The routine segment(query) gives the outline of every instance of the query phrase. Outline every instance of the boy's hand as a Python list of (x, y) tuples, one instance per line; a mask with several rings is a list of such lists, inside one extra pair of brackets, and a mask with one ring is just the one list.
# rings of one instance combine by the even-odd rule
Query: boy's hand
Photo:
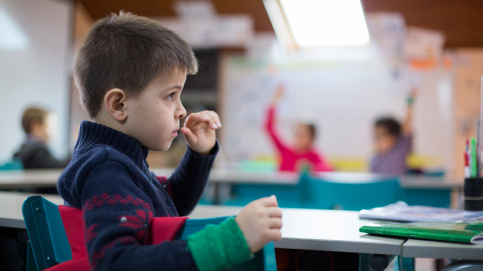
[(274, 196), (263, 198), (253, 201), (243, 208), (241, 212), (237, 215), (235, 219), (246, 240), (251, 252), (254, 253), (260, 250), (267, 243), (271, 241), (277, 241), (281, 239), (282, 215), (282, 211), (278, 206), (277, 198)]
[(202, 111), (202, 112), (190, 114), (187, 118), (184, 123), (184, 127), (180, 129), (184, 135), (186, 139), (188, 144), (192, 150), (200, 154), (204, 155), (208, 155), (214, 146), (216, 142), (216, 137), (215, 130), (219, 129), (221, 125), (219, 117), (217, 113), (213, 111)]

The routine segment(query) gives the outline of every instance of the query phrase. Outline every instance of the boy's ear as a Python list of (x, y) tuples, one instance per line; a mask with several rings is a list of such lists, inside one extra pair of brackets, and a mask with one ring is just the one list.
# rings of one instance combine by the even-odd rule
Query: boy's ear
[(120, 122), (126, 121), (127, 116), (127, 104), (126, 102), (127, 98), (127, 94), (123, 90), (116, 88), (110, 90), (105, 94), (104, 99), (104, 104), (108, 113), (115, 119)]

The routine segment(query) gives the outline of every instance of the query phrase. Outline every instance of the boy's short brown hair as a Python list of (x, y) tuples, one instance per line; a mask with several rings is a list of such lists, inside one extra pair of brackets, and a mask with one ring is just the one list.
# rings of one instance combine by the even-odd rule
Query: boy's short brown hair
[(44, 124), (50, 113), (50, 112), (41, 108), (35, 107), (27, 107), (29, 108), (25, 109), (23, 113), (21, 123), (22, 121), (22, 127), (24, 131), (27, 135), (31, 133), (32, 125), (35, 121), (39, 124)]
[(197, 61), (192, 50), (188, 44), (177, 35), (154, 20), (120, 11), (119, 15), (113, 14), (100, 20), (90, 29), (80, 50), (74, 68), (74, 78), (80, 93), (82, 104), (92, 119), (97, 115), (101, 107), (104, 96), (109, 89), (118, 88), (123, 90), (129, 95), (137, 96), (152, 79), (169, 71), (174, 68), (184, 68), (188, 74), (195, 74), (198, 69)]

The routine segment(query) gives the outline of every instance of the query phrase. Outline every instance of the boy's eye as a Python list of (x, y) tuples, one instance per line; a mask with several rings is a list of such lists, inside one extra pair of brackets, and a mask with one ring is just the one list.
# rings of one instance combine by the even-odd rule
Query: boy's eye
[(167, 96), (167, 99), (170, 101), (174, 100), (175, 92), (172, 93)]

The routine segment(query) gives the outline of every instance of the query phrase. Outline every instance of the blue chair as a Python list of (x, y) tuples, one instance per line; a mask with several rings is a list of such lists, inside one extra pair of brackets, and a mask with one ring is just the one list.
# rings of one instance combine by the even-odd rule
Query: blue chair
[(22, 160), (20, 159), (14, 159), (9, 161), (8, 161), (2, 164), (0, 164), (0, 170), (20, 170), (24, 169)]
[(365, 174), (347, 174), (347, 176), (338, 174), (322, 174), (315, 176), (308, 173), (303, 173), (300, 178), (300, 183), (304, 196), (305, 207), (317, 209), (338, 209), (358, 211), (362, 209), (368, 209), (387, 205), (393, 203), (402, 199), (402, 190), (397, 177), (383, 177), (375, 175)]
[[(23, 215), (30, 241), (30, 245), (27, 252), (27, 271), (36, 271), (41, 270), (55, 266), (56, 264), (72, 260), (72, 255), (71, 248), (64, 227), (58, 206), (51, 202), (40, 196), (32, 196), (25, 199), (22, 209)], [(252, 270), (277, 271), (274, 244), (269, 242), (260, 252), (256, 253), (253, 259), (227, 270)], [(217, 218), (199, 219), (187, 219), (178, 234), (176, 239), (186, 239), (189, 235), (202, 229), (209, 224), (218, 224), (225, 220), (226, 216)]]
[(304, 207), (303, 201), (304, 203), (303, 195), (301, 192), (301, 188), (298, 184), (294, 186), (292, 185), (266, 184), (234, 184), (231, 189), (234, 197), (222, 203), (225, 205), (234, 206), (245, 206), (252, 201), (264, 197), (268, 197), (274, 194), (277, 198), (279, 207), (286, 208), (300, 208)]

